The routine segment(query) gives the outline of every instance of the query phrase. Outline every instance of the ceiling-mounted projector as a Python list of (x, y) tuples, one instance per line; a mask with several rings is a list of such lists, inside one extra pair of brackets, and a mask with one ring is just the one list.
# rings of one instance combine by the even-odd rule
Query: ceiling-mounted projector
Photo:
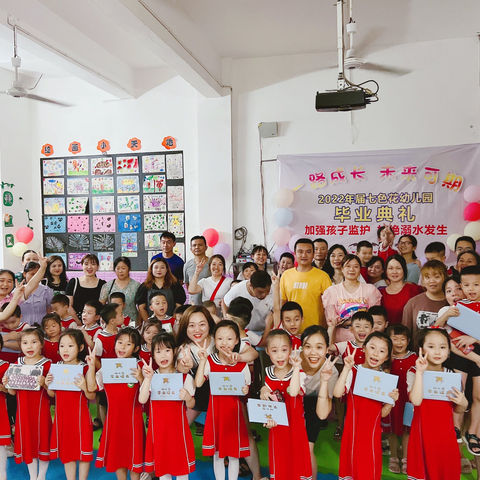
[(315, 106), (316, 110), (320, 112), (337, 111), (345, 111), (356, 110), (365, 108), (366, 104), (370, 103), (370, 96), (362, 89), (346, 89), (342, 90), (322, 92), (317, 92)]

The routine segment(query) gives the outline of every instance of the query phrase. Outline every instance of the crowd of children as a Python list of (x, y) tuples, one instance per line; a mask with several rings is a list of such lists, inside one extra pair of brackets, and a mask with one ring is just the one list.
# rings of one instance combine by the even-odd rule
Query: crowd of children
[[(105, 306), (94, 299), (86, 302), (79, 319), (70, 316), (70, 299), (60, 292), (52, 298), (51, 311), (34, 327), (22, 322), (21, 304), (17, 304), (25, 287), (20, 284), (10, 302), (1, 306), (2, 333), (0, 337), (0, 480), (6, 479), (6, 460), (12, 439), (15, 462), (27, 464), (30, 480), (44, 480), (50, 459), (61, 459), (67, 480), (86, 480), (93, 457), (93, 429), (103, 428), (95, 465), (115, 473), (119, 480), (144, 477), (186, 480), (195, 469), (195, 453), (190, 426), (202, 412), (207, 412), (201, 453), (212, 458), (215, 480), (237, 479), (242, 459), (246, 461), (254, 480), (262, 480), (257, 445), (248, 421), (247, 398), (285, 403), (289, 426), (278, 425), (271, 419), (263, 424), (269, 431), (269, 468), (271, 480), (308, 480), (318, 476), (314, 448), (320, 432), (334, 417), (338, 421), (341, 440), (338, 474), (340, 480), (381, 480), (383, 450), (387, 441), (390, 452), (388, 467), (392, 473), (407, 474), (409, 480), (459, 480), (463, 466), (471, 463), (462, 456), (459, 444), (463, 439), (470, 453), (480, 457), (480, 352), (478, 340), (450, 327), (447, 322), (460, 314), (457, 304), (460, 300), (471, 309), (480, 312), (480, 266), (465, 266), (458, 275), (447, 277), (445, 268), (430, 260), (426, 268), (419, 269), (427, 292), (415, 302), (407, 302), (406, 311), (412, 310), (411, 328), (403, 323), (389, 322), (387, 309), (381, 305), (356, 310), (348, 319), (346, 341), (336, 341), (322, 325), (303, 326), (303, 307), (295, 301), (280, 302), (279, 278), (272, 276), (273, 308), (260, 335), (247, 329), (254, 307), (248, 299), (239, 296), (221, 309), (214, 303), (179, 306), (172, 317), (166, 313), (169, 307), (166, 296), (158, 290), (148, 297), (149, 318), (138, 323), (124, 315), (125, 299), (123, 293), (113, 292)], [(355, 393), (355, 384), (362, 368), (398, 376), (397, 386), (388, 393), (389, 401), (384, 402)], [(461, 372), (462, 389), (451, 388), (447, 401), (424, 398), (424, 377), (426, 372)], [(177, 400), (151, 399), (153, 376), (180, 373), (183, 387)], [(135, 358), (131, 383), (104, 383), (102, 360)], [(10, 364), (36, 366), (38, 374), (38, 389), (31, 390), (14, 389), (9, 383)], [(242, 375), (241, 395), (210, 395), (210, 377), (217, 372)], [(74, 390), (50, 389), (55, 381), (52, 364), (80, 365)], [(446, 299), (433, 323), (419, 324), (422, 304), (436, 301), (437, 297)], [(368, 242), (362, 242), (358, 258), (361, 276), (366, 273)], [(411, 421), (406, 421), (407, 411), (413, 411)]]

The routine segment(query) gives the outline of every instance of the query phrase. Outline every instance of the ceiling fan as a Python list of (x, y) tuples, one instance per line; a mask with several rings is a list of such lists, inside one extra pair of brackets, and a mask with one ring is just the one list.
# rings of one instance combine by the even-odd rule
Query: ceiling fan
[[(30, 92), (36, 88), (43, 75), (44, 74), (40, 74), (37, 79), (35, 73), (23, 71), (21, 73), (19, 70), (21, 66), (21, 58), (17, 53), (17, 26), (12, 24), (14, 41), (13, 44), (13, 56), (11, 59), (12, 66), (14, 70), (14, 77), (12, 85), (10, 88), (4, 91), (0, 91), (0, 94), (5, 94), (17, 98), (26, 98), (30, 99), (67, 107), (72, 105), (30, 93)], [(33, 84), (33, 86), (28, 86)]]
[[(354, 36), (357, 31), (357, 25), (353, 18), (353, 0), (349, 0), (349, 20), (345, 27), (346, 27), (346, 34), (348, 37), (348, 48), (345, 53), (343, 61), (344, 68), (349, 70), (358, 69), (372, 70), (399, 75), (404, 75), (410, 73), (410, 70), (404, 68), (385, 65), (370, 62), (364, 59), (362, 53), (362, 48), (358, 49), (355, 49), (354, 42)], [(342, 14), (342, 18), (337, 20), (337, 27), (340, 20), (343, 27), (343, 11)], [(366, 47), (366, 42), (362, 45)]]

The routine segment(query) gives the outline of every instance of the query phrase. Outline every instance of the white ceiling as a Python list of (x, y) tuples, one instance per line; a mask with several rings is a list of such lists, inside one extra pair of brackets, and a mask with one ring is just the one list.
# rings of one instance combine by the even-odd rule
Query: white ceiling
[[(71, 76), (102, 90), (117, 98), (136, 97), (176, 75), (180, 75), (202, 93), (209, 96), (222, 94), (222, 63), (225, 58), (261, 57), (290, 54), (336, 51), (335, 0), (50, 0), (1, 0), (0, 5), (0, 67), (10, 67), (12, 33), (6, 19), (12, 15), (20, 28), (18, 43), (24, 69), (42, 71), (47, 79)], [(472, 37), (480, 30), (480, 1), (474, 0), (354, 0), (354, 15), (358, 28), (356, 44), (376, 50), (398, 44), (449, 38)]]

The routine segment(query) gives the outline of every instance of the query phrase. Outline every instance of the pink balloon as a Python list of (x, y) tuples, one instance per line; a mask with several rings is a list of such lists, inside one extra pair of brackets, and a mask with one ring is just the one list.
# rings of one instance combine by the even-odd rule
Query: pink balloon
[(480, 186), (476, 185), (472, 185), (468, 187), (467, 187), (464, 192), (464, 197), (465, 201), (470, 202), (479, 202), (480, 204)]
[(290, 251), (294, 252), (294, 249), (296, 241), (303, 237), (299, 236), (301, 235), (295, 234), (293, 235), (292, 235), (290, 239), (288, 244)]
[(214, 255), (215, 254), (219, 254), (226, 258), (230, 255), (231, 251), (231, 249), (229, 245), (225, 243), (217, 243), (213, 250)]
[(280, 260), (281, 255), (286, 252), (292, 253), (292, 252), (287, 245), (283, 245), (285, 246), (277, 246), (274, 252), (274, 257), (277, 262), (281, 261)]
[(465, 207), (464, 212), (464, 219), (468, 221), (475, 221), (480, 220), (480, 203), (472, 202)]
[(274, 231), (272, 236), (274, 241), (277, 245), (278, 246), (282, 246), (287, 245), (291, 236), (291, 233), (289, 229), (283, 227), (279, 227), (281, 228), (278, 228)]
[(203, 232), (203, 236), (205, 237), (208, 246), (213, 247), (218, 243), (219, 238), (219, 234), (217, 230), (213, 228), (208, 228)]
[(25, 226), (18, 229), (15, 234), (16, 239), (18, 242), (22, 242), (26, 244), (27, 244), (32, 240), (34, 236), (34, 231), (30, 228)]

